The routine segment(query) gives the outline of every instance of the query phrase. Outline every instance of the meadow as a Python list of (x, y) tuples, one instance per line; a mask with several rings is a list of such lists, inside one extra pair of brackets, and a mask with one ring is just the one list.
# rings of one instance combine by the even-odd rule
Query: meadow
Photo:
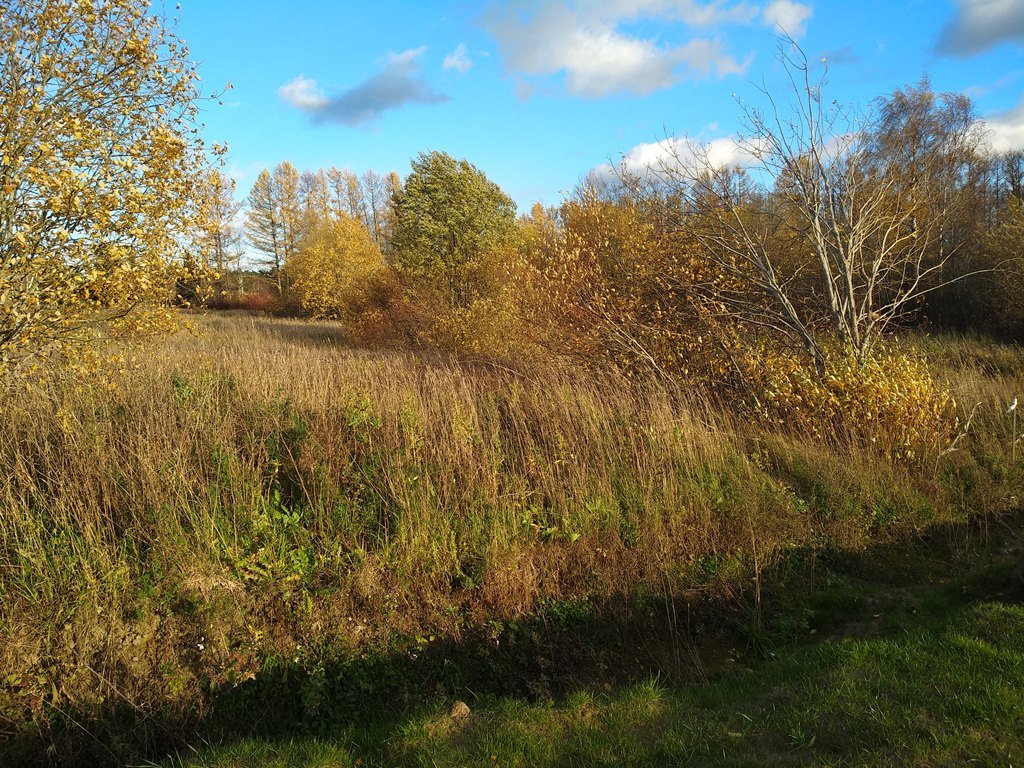
[[(629, 380), (613, 372), (551, 366), (539, 371), (429, 352), (367, 350), (350, 346), (340, 324), (231, 313), (191, 315), (191, 330), (130, 349), (97, 376), (57, 371), (4, 394), (7, 423), (0, 436), (0, 617), (4, 764), (135, 764), (222, 744), (195, 765), (474, 764), (500, 751), (502, 764), (674, 764), (699, 754), (698, 764), (873, 764), (917, 755), (923, 764), (952, 764), (975, 746), (997, 763), (1006, 748), (1019, 756), (1019, 686), (1021, 612), (1001, 590), (1018, 540), (1005, 532), (987, 551), (1002, 564), (994, 572), (966, 556), (1018, 510), (1021, 464), (1010, 404), (1024, 388), (1024, 356), (1016, 346), (970, 338), (907, 336), (901, 346), (927, 355), (933, 376), (955, 396), (961, 423), (955, 440), (937, 453), (896, 460), (876, 443), (817, 439), (753, 421), (679, 383)], [(850, 643), (802, 649), (821, 614), (821, 631), (952, 573), (958, 556), (996, 588), (932, 590), (931, 613), (903, 603), (886, 633), (848, 631)], [(852, 708), (880, 723), (815, 743), (812, 724), (824, 712), (837, 719)], [(923, 716), (935, 737), (899, 748), (889, 737)], [(945, 712), (953, 691), (981, 702), (978, 716)], [(474, 712), (465, 729), (437, 716), (462, 699)], [(732, 750), (747, 730), (731, 711), (758, 724), (761, 744)], [(903, 686), (906, 712), (879, 708), (891, 685)], [(832, 565), (851, 556), (863, 560), (856, 578)], [(833, 673), (850, 676), (848, 686), (827, 692)], [(760, 697), (783, 687), (779, 707)], [(877, 556), (900, 546), (917, 555)], [(867, 673), (847, 668), (870, 658)]]
[[(775, 63), (729, 115), (690, 115), (699, 133), (644, 137), (615, 164), (583, 151), (591, 130), (544, 118), (522, 145), (463, 140), (483, 124), (447, 119), (408, 136), (436, 147), (478, 147), (495, 174), (517, 166), (519, 202), (467, 158), (397, 140), (373, 127), (391, 108), (464, 103), (432, 90), (425, 46), (386, 56), (384, 70), (334, 97), (293, 63), (264, 93), (308, 114), (308, 131), (372, 127), (373, 153), (305, 131), (287, 138), (250, 82), (234, 101), (180, 35), (203, 11), (140, 0), (16, 0), (0, 16), (0, 766), (157, 766), (956, 765), (1024, 762), (1021, 396), (1024, 392), (1024, 148), (989, 90), (964, 71), (941, 93), (927, 77), (899, 87), (872, 80), (861, 106), (831, 88), (828, 58), (800, 48), (811, 6), (786, 0), (756, 4), (569, 4), (553, 18), (597, 17), (550, 42), (611, 51), (609, 88), (634, 58), (644, 97), (684, 81), (691, 56), (715, 58), (719, 79), (746, 70), (711, 38), (673, 48), (632, 36), (634, 26), (742, 16), (773, 40)], [(246, 159), (206, 125), (215, 104), (275, 142)], [(552, 151), (585, 164), (573, 189), (537, 165)], [(331, 71), (361, 55), (329, 36)], [(1005, 2), (982, 26), (1021, 29)], [(490, 70), (516, 83), (500, 40)], [(469, 73), (465, 43), (438, 66)], [(644, 108), (634, 132), (673, 115)], [(681, 95), (677, 107), (709, 109), (715, 102)], [(467, 98), (474, 119), (503, 114)], [(254, 24), (273, 16), (246, 8)]]

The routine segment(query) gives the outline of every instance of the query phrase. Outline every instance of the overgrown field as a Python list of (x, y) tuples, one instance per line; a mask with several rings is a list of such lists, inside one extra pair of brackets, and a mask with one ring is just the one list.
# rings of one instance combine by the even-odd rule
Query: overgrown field
[[(761, 598), (768, 573), (809, 570), (821, 552), (854, 551), (909, 538), (928, 528), (995, 516), (1016, 508), (1024, 446), (1012, 447), (1014, 419), (1006, 408), (1024, 388), (1024, 355), (1017, 348), (978, 341), (917, 338), (904, 344), (924, 350), (961, 409), (962, 437), (940, 453), (895, 462), (876, 446), (824, 441), (760, 427), (684, 388), (573, 370), (524, 373), (482, 362), (348, 348), (338, 325), (223, 315), (197, 318), (198, 334), (181, 334), (139, 351), (137, 364), (96, 379), (49, 378), (4, 394), (5, 425), (0, 434), (0, 704), (8, 762), (123, 763), (178, 748), (215, 716), (228, 730), (330, 723), (427, 700), (464, 695), (484, 677), (514, 693), (543, 698), (570, 689), (566, 681), (602, 668), (609, 685), (650, 673), (653, 658), (676, 670), (699, 669), (685, 635), (702, 626), (710, 649), (725, 626), (721, 605), (747, 606), (741, 641), (755, 645), (771, 603)], [(643, 663), (623, 664), (611, 643), (585, 649), (583, 662), (544, 645), (567, 623), (614, 616), (622, 648), (630, 647), (654, 614), (672, 636)]]

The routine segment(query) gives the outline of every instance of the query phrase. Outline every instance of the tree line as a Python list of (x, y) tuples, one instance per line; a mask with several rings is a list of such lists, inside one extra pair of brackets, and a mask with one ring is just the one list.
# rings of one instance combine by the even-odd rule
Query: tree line
[(425, 347), (517, 367), (565, 363), (614, 368), (627, 376), (684, 380), (740, 403), (768, 420), (833, 433), (872, 418), (903, 425), (903, 446), (956, 423), (956, 407), (919, 360), (892, 340), (907, 329), (943, 329), (1020, 339), (1024, 331), (1024, 270), (1022, 262), (1024, 152), (994, 152), (967, 96), (935, 93), (927, 80), (896, 90), (856, 115), (824, 97), (826, 72), (815, 73), (794, 44), (781, 57), (794, 86), (791, 111), (752, 107), (745, 112), (746, 128), (732, 162), (722, 162), (713, 146), (667, 140), (659, 163), (639, 169), (627, 163), (587, 178), (559, 205), (518, 215), (513, 201), (472, 164), (437, 151), (420, 154), (406, 179), (332, 171), (298, 172), (286, 162), (261, 174), (248, 198), (243, 236), (261, 254), (277, 310), (341, 320), (355, 343)]
[[(742, 164), (716, 164), (708, 146), (668, 141), (660, 164), (637, 171), (625, 164), (602, 176), (592, 175), (556, 208), (535, 207), (518, 217), (512, 200), (472, 164), (437, 151), (420, 154), (406, 179), (335, 169), (300, 172), (287, 161), (260, 173), (246, 199), (244, 223), (229, 182), (216, 171), (210, 177), (201, 247), (206, 263), (224, 275), (239, 268), (244, 243), (256, 253), (280, 311), (344, 319), (354, 337), (368, 341), (421, 344), (506, 358), (518, 357), (525, 344), (536, 354), (568, 353), (666, 373), (695, 356), (687, 340), (694, 336), (726, 350), (753, 335), (801, 353), (820, 369), (835, 344), (863, 360), (894, 329), (927, 326), (1019, 338), (1023, 330), (1021, 247), (1024, 152), (993, 153), (967, 96), (935, 93), (927, 81), (897, 90), (856, 121), (812, 98), (795, 118), (750, 110)], [(800, 91), (813, 94), (823, 83), (812, 82), (805, 62), (797, 56), (788, 65), (807, 79)]]
[[(265, 309), (341, 320), (354, 343), (429, 348), (517, 367), (570, 364), (610, 368), (630, 377), (657, 376), (693, 384), (779, 422), (805, 421), (811, 430), (884, 418), (927, 432), (952, 409), (921, 364), (892, 342), (895, 331), (931, 326), (1020, 339), (1024, 331), (1024, 272), (1022, 266), (1024, 154), (994, 152), (967, 96), (935, 93), (927, 81), (898, 89), (857, 114), (828, 99), (826, 73), (809, 65), (796, 44), (782, 46), (780, 57), (793, 89), (787, 94), (764, 93), (764, 107), (750, 107), (734, 161), (723, 162), (712, 146), (669, 140), (656, 167), (621, 166), (586, 180), (558, 206), (518, 214), (514, 202), (473, 164), (438, 151), (419, 154), (406, 178), (332, 169), (300, 172), (286, 161), (261, 173), (242, 204), (216, 164), (225, 149), (205, 146), (197, 119), (198, 75), (171, 23), (130, 0), (83, 4), (67, 0), (24, 0), (0, 18), (0, 158), (0, 371), (6, 384), (51, 359), (75, 363), (96, 347), (96, 337), (140, 338), (173, 322), (172, 305), (260, 298)], [(259, 274), (242, 268), (243, 243), (260, 256)]]

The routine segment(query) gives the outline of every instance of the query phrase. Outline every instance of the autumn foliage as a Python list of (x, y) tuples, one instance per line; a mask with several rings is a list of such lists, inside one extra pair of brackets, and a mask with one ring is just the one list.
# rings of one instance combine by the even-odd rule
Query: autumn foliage
[[(258, 174), (243, 217), (230, 180), (213, 170), (195, 124), (197, 74), (166, 22), (129, 2), (77, 3), (20, 3), (0, 21), (9, 44), (2, 59), (4, 144), (0, 177), (7, 195), (0, 209), (0, 365), (11, 373), (52, 352), (86, 351), (97, 328), (134, 338), (165, 323), (170, 299), (219, 307), (296, 313), (340, 321), (356, 344), (425, 348), (523, 370), (554, 366), (611, 370), (638, 384), (652, 378), (685, 383), (753, 421), (826, 440), (858, 440), (898, 457), (943, 451), (956, 429), (955, 407), (921, 361), (889, 344), (888, 334), (940, 313), (960, 277), (978, 294), (980, 271), (1007, 276), (986, 300), (1004, 330), (1014, 327), (1019, 191), (986, 204), (977, 128), (964, 99), (934, 96), (925, 84), (895, 93), (835, 142), (817, 128), (836, 125), (831, 112), (813, 105), (793, 117), (794, 135), (781, 134), (756, 110), (748, 113), (763, 168), (759, 177), (738, 166), (716, 166), (698, 149), (672, 143), (661, 168), (585, 182), (557, 208), (537, 207), (517, 220), (514, 202), (476, 166), (442, 152), (421, 153), (407, 178), (331, 169), (301, 171), (285, 161)], [(808, 74), (800, 53), (785, 59), (792, 72)], [(800, 144), (799, 125), (814, 126), (812, 145)], [(242, 268), (247, 247), (258, 256), (257, 270)]]
[(287, 268), (292, 277), (291, 284), (303, 307), (312, 317), (351, 320), (357, 319), (360, 307), (366, 304), (374, 281), (387, 269), (380, 250), (364, 226), (350, 217), (343, 214), (336, 217), (325, 218), (311, 225), (295, 255), (288, 263)]
[[(604, 168), (555, 206), (535, 205), (526, 215), (478, 166), (440, 151), (417, 155), (406, 178), (344, 169), (300, 169), (285, 161), (260, 172), (244, 200), (199, 138), (197, 74), (171, 24), (134, 0), (14, 0), (0, 10), (0, 408), (0, 711), (0, 740), (20, 729), (51, 763), (139, 764), (196, 718), (220, 712), (251, 727), (250, 710), (232, 705), (252, 693), (288, 696), (306, 721), (336, 729), (340, 713), (363, 713), (376, 669), (394, 683), (436, 637), (441, 654), (420, 660), (449, 676), (449, 655), (480, 632), (483, 668), (506, 669), (497, 648), (499, 636), (520, 643), (531, 612), (582, 627), (576, 610), (630, 614), (643, 626), (654, 604), (671, 610), (672, 655), (679, 655), (675, 607), (702, 595), (743, 599), (750, 587), (761, 638), (761, 577), (771, 565), (815, 564), (822, 549), (860, 547), (1019, 506), (1021, 436), (1016, 408), (1024, 370), (1019, 348), (981, 339), (928, 338), (935, 326), (1023, 338), (1024, 153), (993, 157), (980, 145), (967, 100), (918, 87), (898, 91), (842, 137), (799, 129), (834, 125), (816, 106), (787, 122), (752, 113), (767, 165), (757, 172), (670, 144), (663, 168)], [(187, 314), (196, 333), (169, 334), (133, 365), (96, 376), (102, 354), (166, 329)], [(316, 711), (334, 685), (345, 691), (344, 709)], [(79, 723), (110, 714), (101, 739)]]
[(0, 371), (13, 376), (55, 352), (78, 358), (97, 329), (128, 338), (166, 324), (165, 306), (183, 269), (182, 246), (197, 224), (206, 154), (195, 123), (198, 76), (183, 44), (145, 4), (123, 0), (96, 3), (71, 0), (27, 0), (6, 5), (0, 17), (0, 219)]

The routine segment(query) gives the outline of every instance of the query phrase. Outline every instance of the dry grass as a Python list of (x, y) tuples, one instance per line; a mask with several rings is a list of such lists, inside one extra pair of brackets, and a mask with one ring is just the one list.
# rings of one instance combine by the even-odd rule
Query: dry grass
[(732, 589), (779, 554), (800, 547), (855, 547), (978, 511), (995, 512), (1012, 503), (1019, 468), (1010, 465), (1006, 404), (1024, 383), (1021, 353), (964, 342), (930, 350), (968, 411), (978, 402), (971, 430), (953, 454), (899, 467), (864, 452), (828, 448), (758, 431), (681, 389), (559, 370), (524, 377), (498, 368), (400, 352), (370, 352), (347, 348), (338, 325), (234, 316), (201, 318), (202, 335), (182, 334), (140, 352), (139, 366), (90, 383), (56, 378), (5, 396), (6, 425), (0, 436), (0, 708), (11, 723), (45, 719), (51, 707), (85, 709), (116, 698), (141, 709), (173, 702), (196, 707), (204, 691), (254, 676), (269, 658), (315, 659), (319, 648), (365, 648), (396, 632), (458, 634), (466, 624), (527, 614), (541, 602), (570, 597), (604, 598), (646, 590)]

